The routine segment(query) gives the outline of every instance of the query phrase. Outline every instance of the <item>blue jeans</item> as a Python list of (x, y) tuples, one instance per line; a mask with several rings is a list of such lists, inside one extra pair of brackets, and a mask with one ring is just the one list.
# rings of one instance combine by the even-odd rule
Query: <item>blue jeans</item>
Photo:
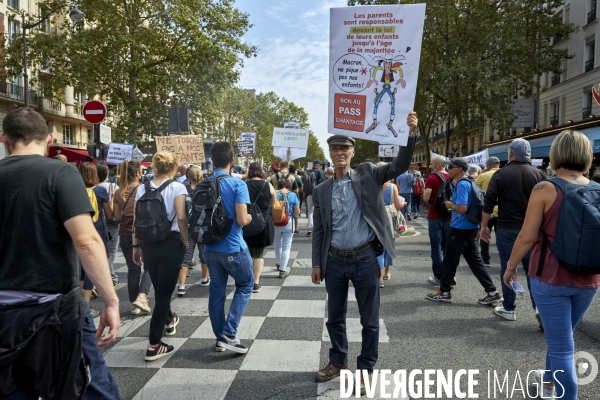
[(346, 332), (346, 319), (349, 281), (352, 281), (356, 295), (362, 328), (362, 348), (361, 353), (357, 358), (357, 368), (372, 373), (373, 369), (378, 357), (380, 295), (379, 288), (379, 267), (373, 247), (368, 247), (352, 257), (335, 256), (331, 252), (328, 257), (325, 284), (328, 295), (328, 319), (326, 324), (332, 345), (329, 352), (330, 363), (339, 366), (348, 364), (348, 342)]
[[(536, 278), (531, 278), (531, 288), (544, 327), (552, 328), (544, 330), (548, 349), (546, 359), (546, 363), (544, 377), (544, 382), (554, 382), (558, 398), (565, 400), (576, 400), (578, 392), (577, 379), (574, 363), (574, 344), (573, 331), (591, 304), (598, 289), (552, 285), (541, 281)], [(560, 384), (555, 382), (553, 376), (554, 372), (560, 370), (565, 372), (556, 372), (556, 379)]]
[(431, 250), (432, 270), (434, 277), (441, 280), (443, 255), (447, 236), (450, 226), (450, 221), (439, 219), (428, 219), (428, 227)]
[[(515, 242), (521, 230), (513, 229), (498, 229), (496, 233), (496, 243), (500, 258), (501, 268), (500, 278), (503, 297), (504, 297), (503, 306), (506, 311), (514, 311), (516, 308), (516, 292), (505, 285), (503, 279), (506, 269), (507, 262), (508, 262)], [(533, 309), (537, 308), (536, 307), (535, 301), (531, 293), (530, 279), (528, 275), (530, 256), (530, 251), (522, 260), (523, 270), (524, 268), (528, 288), (530, 293)]]
[(410, 215), (412, 211), (411, 209), (412, 199), (412, 193), (408, 192), (410, 193), (400, 193), (400, 196), (404, 197), (407, 203), (406, 207), (402, 208), (401, 211), (405, 218), (406, 220), (407, 214)]
[(411, 204), (412, 208), (411, 212), (415, 215), (419, 215), (420, 211), (420, 207), (422, 200), (422, 196), (417, 196), (413, 193), (412, 192), (411, 199)]
[[(209, 315), (215, 337), (219, 339), (223, 334), (230, 337), (235, 337), (242, 316), (250, 299), (254, 283), (252, 261), (247, 248), (235, 253), (224, 253), (206, 250), (204, 254), (209, 270), (211, 281), (209, 288)], [(226, 321), (225, 319), (224, 308), (226, 297), (226, 286), (229, 275), (233, 277), (236, 288)]]
[(290, 217), (287, 225), (283, 226), (274, 226), (274, 246), (276, 262), (279, 266), (279, 271), (285, 271), (290, 257), (290, 254), (293, 237), (293, 218)]

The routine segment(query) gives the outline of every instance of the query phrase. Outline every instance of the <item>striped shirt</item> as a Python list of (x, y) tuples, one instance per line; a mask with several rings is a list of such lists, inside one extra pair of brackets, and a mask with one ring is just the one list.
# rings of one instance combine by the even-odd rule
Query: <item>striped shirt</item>
[(342, 179), (336, 180), (334, 175), (332, 194), (332, 233), (331, 246), (341, 249), (350, 249), (358, 247), (372, 241), (375, 237), (375, 233), (363, 216), (361, 211), (358, 206), (357, 200), (352, 186), (352, 182), (347, 172)]

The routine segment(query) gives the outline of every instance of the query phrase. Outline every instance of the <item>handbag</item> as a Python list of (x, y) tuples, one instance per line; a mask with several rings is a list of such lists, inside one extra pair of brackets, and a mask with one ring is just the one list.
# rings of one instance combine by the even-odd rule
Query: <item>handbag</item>
[[(248, 214), (250, 214), (252, 218), (251, 223), (243, 227), (242, 226), (243, 236), (248, 237), (254, 236), (261, 233), (264, 229), (266, 222), (265, 218), (260, 207), (256, 203), (259, 198), (263, 195), (263, 191), (267, 183), (266, 180), (257, 197), (254, 202), (248, 205)], [(270, 211), (270, 205), (269, 207), (269, 213)]]
[(403, 215), (400, 211), (397, 211), (394, 205), (390, 204), (391, 205), (385, 206), (387, 216), (388, 216), (394, 239), (403, 235), (406, 229), (406, 221)]

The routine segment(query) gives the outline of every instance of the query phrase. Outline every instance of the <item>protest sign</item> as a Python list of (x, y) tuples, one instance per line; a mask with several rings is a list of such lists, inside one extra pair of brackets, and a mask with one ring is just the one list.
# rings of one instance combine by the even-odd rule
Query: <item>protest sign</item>
[(178, 164), (192, 163), (197, 164), (204, 163), (205, 161), (204, 146), (202, 136), (198, 135), (173, 135), (175, 136), (156, 137), (154, 138), (156, 143), (157, 151), (167, 151), (175, 153), (177, 158)]
[(385, 5), (354, 7), (332, 8), (330, 16), (330, 64), (328, 129), (330, 133), (344, 135), (374, 141), (405, 146), (408, 140), (409, 128), (406, 121), (408, 113), (413, 110), (416, 93), (425, 10), (425, 4), (412, 4), (410, 5)]
[(106, 163), (112, 165), (121, 165), (124, 161), (128, 161), (132, 159), (134, 145), (132, 144), (110, 143), (108, 149), (108, 153), (106, 157)]
[[(488, 150), (486, 149), (482, 151), (465, 157), (456, 157), (458, 158), (462, 158), (466, 159), (467, 163), (470, 164), (486, 164), (489, 157), (488, 156)], [(439, 154), (432, 152), (431, 153), (431, 158), (438, 156)], [(448, 158), (452, 158), (454, 157), (450, 157)]]
[(305, 149), (308, 147), (309, 131), (304, 129), (286, 128), (274, 128), (272, 142), (272, 146), (283, 147), (287, 148), (288, 147)]
[(238, 147), (238, 155), (242, 157), (248, 157), (254, 155), (254, 142), (252, 141), (242, 140), (237, 143)]

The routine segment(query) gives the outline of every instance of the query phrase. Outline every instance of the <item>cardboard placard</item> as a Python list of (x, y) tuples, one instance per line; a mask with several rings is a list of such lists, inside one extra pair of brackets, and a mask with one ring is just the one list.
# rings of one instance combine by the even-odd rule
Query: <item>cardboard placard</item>
[(154, 137), (158, 153), (159, 151), (167, 151), (175, 153), (177, 158), (178, 164), (185, 164), (189, 163), (198, 164), (205, 162), (204, 143), (202, 136), (198, 135), (172, 135), (174, 136)]

